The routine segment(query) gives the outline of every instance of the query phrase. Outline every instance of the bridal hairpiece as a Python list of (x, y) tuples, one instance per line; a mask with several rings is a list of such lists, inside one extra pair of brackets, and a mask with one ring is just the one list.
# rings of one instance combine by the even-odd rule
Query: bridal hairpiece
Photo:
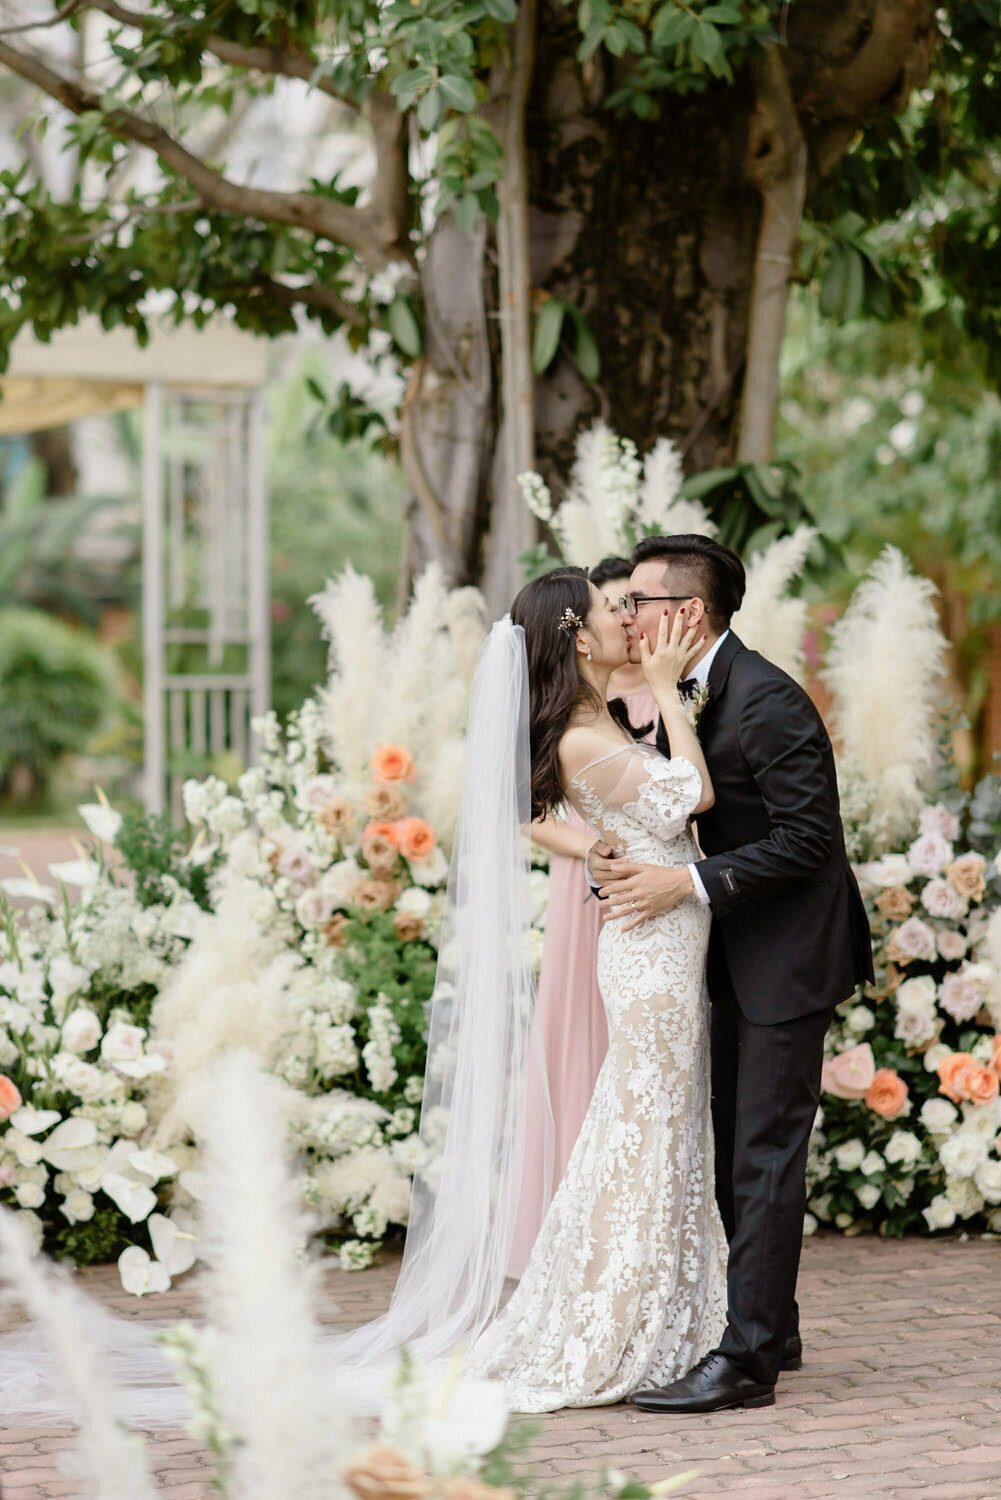
[(583, 622), (570, 606), (567, 606), (559, 622), (558, 628), (562, 631), (568, 633), (571, 631), (583, 628)]

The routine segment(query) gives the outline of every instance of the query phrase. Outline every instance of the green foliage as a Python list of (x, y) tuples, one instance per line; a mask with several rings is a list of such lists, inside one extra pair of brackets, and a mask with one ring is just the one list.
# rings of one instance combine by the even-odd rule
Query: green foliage
[(172, 897), (166, 879), (187, 890), (202, 909), (210, 909), (208, 883), (215, 862), (200, 864), (185, 860), (189, 842), (185, 829), (173, 827), (168, 815), (155, 815), (133, 809), (124, 811), (121, 825), (115, 839), (115, 847), (124, 858), (132, 877), (136, 898), (143, 907), (169, 902)]
[[(814, 524), (813, 509), (804, 495), (796, 468), (787, 462), (767, 465), (741, 463), (720, 468), (702, 471), (684, 481), (681, 492), (684, 497), (703, 502), (719, 529), (718, 539), (725, 545), (745, 554), (751, 554), (801, 524)], [(814, 564), (822, 566), (828, 559), (828, 544), (818, 540)]]
[(43, 792), (59, 760), (70, 752), (83, 753), (95, 733), (107, 722), (113, 675), (109, 657), (90, 637), (39, 611), (7, 608), (0, 611), (0, 790), (10, 795), (13, 774), (29, 778), (34, 793)]
[(71, 1225), (57, 1214), (47, 1226), (46, 1247), (58, 1259), (68, 1261), (78, 1266), (108, 1263), (115, 1260), (126, 1245), (138, 1242), (134, 1230), (127, 1217), (102, 1195), (95, 1205), (93, 1218)]
[[(343, 977), (358, 990), (359, 1016), (356, 1022), (359, 1048), (369, 1040), (367, 1010), (381, 996), (389, 1001), (401, 1038), (392, 1050), (401, 1081), (411, 1074), (423, 1077), (427, 1055), (427, 1006), (433, 992), (438, 952), (422, 938), (402, 944), (396, 933), (392, 913), (377, 913), (370, 916), (356, 916), (344, 929), (345, 946), (340, 967)], [(353, 1092), (385, 1104), (385, 1097), (374, 1092), (363, 1067), (342, 1084)]]

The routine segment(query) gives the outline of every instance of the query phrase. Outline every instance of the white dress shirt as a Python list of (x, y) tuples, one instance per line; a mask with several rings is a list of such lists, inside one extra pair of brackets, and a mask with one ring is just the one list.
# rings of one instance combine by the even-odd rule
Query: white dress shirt
[[(694, 680), (700, 688), (704, 688), (708, 681), (709, 672), (713, 661), (730, 632), (726, 630), (720, 635), (706, 654), (683, 680), (688, 681)], [(709, 896), (697, 871), (697, 866), (693, 863), (688, 865), (695, 893), (702, 905), (710, 906)]]

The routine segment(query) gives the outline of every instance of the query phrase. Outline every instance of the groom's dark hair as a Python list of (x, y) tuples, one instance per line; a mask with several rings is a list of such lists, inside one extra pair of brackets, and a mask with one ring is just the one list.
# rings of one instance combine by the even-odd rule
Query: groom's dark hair
[(740, 607), (746, 587), (745, 569), (740, 557), (730, 548), (700, 534), (678, 534), (669, 536), (649, 536), (639, 542), (632, 553), (632, 565), (653, 560), (662, 561), (669, 572), (671, 591), (702, 599), (710, 623), (717, 635), (728, 627), (732, 616)]

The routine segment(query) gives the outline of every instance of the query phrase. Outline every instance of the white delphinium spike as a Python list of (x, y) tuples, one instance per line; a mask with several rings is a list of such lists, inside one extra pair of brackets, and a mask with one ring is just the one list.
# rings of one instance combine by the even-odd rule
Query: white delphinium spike
[(386, 631), (371, 579), (349, 567), (309, 601), (319, 616), (330, 644), (328, 681), (318, 694), (323, 713), (325, 744), (335, 764), (349, 780), (365, 780), (369, 757), (376, 738), (372, 728), (387, 690), (386, 665)]
[(331, 1401), (315, 1316), (316, 1268), (303, 1258), (312, 1226), (303, 1211), (301, 1189), (291, 1170), (284, 1150), (285, 1118), (276, 1081), (261, 1072), (250, 1054), (235, 1051), (219, 1061), (194, 1090), (193, 1111), (204, 1146), (203, 1168), (205, 1191), (201, 1228), (208, 1273), (203, 1282), (209, 1332), (205, 1348), (218, 1413), (235, 1442), (232, 1454), (233, 1493), (243, 1500), (269, 1500), (294, 1496), (298, 1500), (328, 1500), (340, 1430), (338, 1414)]
[(807, 613), (805, 600), (787, 595), (788, 586), (801, 574), (816, 533), (815, 528), (800, 526), (790, 535), (776, 539), (752, 558), (747, 570), (747, 584), (743, 602), (732, 622), (733, 629), (745, 643), (801, 682), (804, 674), (803, 642)]
[[(156, 1491), (141, 1441), (122, 1426), (116, 1414), (121, 1400), (104, 1372), (98, 1344), (93, 1337), (91, 1308), (64, 1271), (43, 1261), (25, 1228), (11, 1211), (0, 1209), (0, 1261), (3, 1277), (45, 1337), (56, 1369), (76, 1409), (74, 1416), (80, 1429), (72, 1459), (73, 1476), (81, 1486), (79, 1493), (91, 1500), (153, 1500)], [(53, 1402), (58, 1411), (58, 1399), (54, 1391)], [(11, 1396), (16, 1406), (17, 1392)]]
[(553, 506), (551, 492), (540, 474), (530, 469), (517, 475), (516, 482), (529, 509), (538, 519), (548, 523), (553, 517)]
[(937, 732), (944, 699), (946, 642), (940, 629), (934, 599), (937, 591), (931, 581), (913, 575), (900, 551), (888, 546), (859, 585), (844, 615), (834, 628), (822, 675), (832, 694), (843, 810), (852, 856), (872, 858), (902, 846), (911, 837), (936, 769)]
[(635, 511), (636, 521), (642, 528), (660, 531), (663, 517), (678, 500), (683, 480), (681, 453), (669, 438), (660, 438), (644, 459), (643, 476)]

